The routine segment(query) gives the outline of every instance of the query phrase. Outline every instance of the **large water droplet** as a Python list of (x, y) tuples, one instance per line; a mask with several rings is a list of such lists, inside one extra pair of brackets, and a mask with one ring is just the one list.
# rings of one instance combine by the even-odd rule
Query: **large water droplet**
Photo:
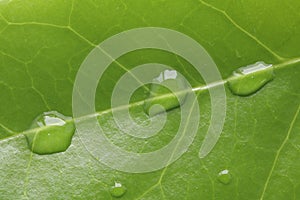
[(218, 180), (222, 183), (225, 184), (229, 184), (231, 181), (232, 177), (229, 171), (230, 170), (224, 169), (226, 170), (221, 170), (223, 171), (219, 172), (218, 176)]
[(188, 86), (185, 79), (182, 75), (178, 74), (176, 70), (166, 70), (161, 72), (159, 76), (153, 80), (153, 83), (151, 84), (149, 96), (144, 105), (144, 109), (148, 116), (153, 116), (159, 114), (165, 110), (167, 111), (178, 107), (184, 103), (186, 96), (188, 92)]
[(242, 96), (247, 96), (252, 94), (256, 92), (273, 79), (274, 75), (273, 69), (272, 65), (268, 64), (266, 64), (263, 62), (257, 62), (257, 63), (243, 67), (240, 68), (234, 72), (232, 77), (229, 78), (228, 83), (229, 87), (233, 94), (239, 95)]
[(126, 192), (126, 188), (119, 182), (115, 182), (115, 184), (110, 190), (110, 194), (114, 197), (122, 197)]
[(46, 112), (38, 116), (32, 123), (31, 128), (33, 131), (26, 134), (27, 141), (30, 148), (33, 152), (41, 155), (45, 154), (49, 154), (61, 152), (65, 151), (70, 145), (75, 128), (73, 123), (70, 117), (67, 117), (55, 111), (49, 111), (51, 112)]

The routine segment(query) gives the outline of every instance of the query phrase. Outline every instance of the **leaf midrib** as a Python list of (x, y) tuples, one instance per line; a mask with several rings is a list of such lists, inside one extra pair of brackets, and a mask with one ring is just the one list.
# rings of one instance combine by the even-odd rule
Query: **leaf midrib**
[[(72, 122), (76, 119), (77, 120), (84, 119), (88, 119), (92, 117), (98, 117), (106, 114), (111, 113), (114, 111), (124, 110), (129, 108), (139, 106), (143, 104), (145, 100), (141, 100), (139, 101), (133, 102), (126, 105), (119, 106), (114, 108), (110, 108), (105, 110), (99, 111), (93, 114), (80, 117), (81, 118), (73, 118), (69, 120), (66, 121), (68, 122)], [(229, 76), (229, 77), (221, 81), (210, 83), (206, 85), (201, 85), (197, 87), (192, 88), (192, 91), (198, 93), (196, 92), (201, 92), (217, 86), (224, 85), (230, 80), (232, 76)], [(44, 127), (40, 127), (32, 129), (30, 129), (20, 132), (11, 132), (11, 136), (0, 139), (0, 143), (1, 142), (12, 139), (13, 138), (18, 137), (25, 134), (37, 131), (37, 132), (48, 128), (50, 126), (46, 126)], [(300, 57), (296, 58), (290, 59), (274, 65), (273, 64), (274, 70), (280, 70), (287, 67), (295, 64), (300, 63)], [(155, 99), (166, 98), (170, 97), (173, 93), (169, 93), (167, 94), (162, 95), (152, 98)], [(187, 92), (186, 90), (182, 90), (182, 91), (177, 92), (177, 94), (184, 93), (182, 92)], [(259, 70), (258, 72), (254, 72), (253, 74), (259, 73)]]

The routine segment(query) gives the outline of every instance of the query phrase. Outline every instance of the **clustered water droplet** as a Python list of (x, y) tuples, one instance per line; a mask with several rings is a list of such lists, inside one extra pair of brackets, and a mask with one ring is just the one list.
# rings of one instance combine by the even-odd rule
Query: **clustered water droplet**
[(65, 151), (70, 146), (71, 142), (75, 129), (74, 125), (70, 117), (67, 117), (55, 111), (50, 111), (42, 114), (37, 117), (32, 123), (31, 127), (32, 131), (26, 134), (26, 138), (31, 151), (37, 154), (51, 154)]
[(232, 177), (228, 169), (224, 169), (226, 170), (221, 170), (223, 171), (219, 172), (218, 176), (218, 180), (223, 184), (229, 184), (231, 181)]
[(267, 64), (263, 62), (256, 62), (255, 64), (249, 65), (245, 67), (242, 67), (234, 71), (233, 76), (229, 78), (228, 83), (229, 87), (233, 94), (241, 96), (247, 96), (253, 94), (259, 90), (274, 78), (274, 73), (273, 68), (271, 64)]
[[(188, 86), (185, 79), (175, 70), (166, 70), (161, 72), (158, 77), (154, 79), (150, 87), (150, 91), (149, 96), (144, 105), (144, 109), (147, 115), (154, 116), (164, 111), (164, 110), (168, 111), (172, 109), (176, 108), (183, 104), (187, 95), (188, 91)], [(155, 105), (161, 105), (159, 106), (153, 106)]]
[(115, 184), (110, 190), (110, 194), (114, 197), (121, 197), (125, 194), (127, 189), (119, 182), (115, 182)]

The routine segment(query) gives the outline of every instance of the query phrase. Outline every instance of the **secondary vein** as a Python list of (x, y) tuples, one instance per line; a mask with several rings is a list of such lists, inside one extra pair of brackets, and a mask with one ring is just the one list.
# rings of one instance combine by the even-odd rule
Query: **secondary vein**
[(265, 44), (259, 40), (256, 36), (253, 35), (242, 27), (230, 16), (226, 13), (226, 11), (220, 9), (202, 0), (199, 0), (199, 2), (205, 6), (210, 8), (220, 13), (238, 29), (252, 39), (265, 49), (271, 54), (278, 60), (284, 60), (286, 59), (282, 57), (276, 53)]
[(277, 152), (276, 153), (275, 158), (270, 171), (266, 181), (264, 185), (264, 188), (262, 194), (260, 198), (260, 200), (263, 200), (266, 190), (270, 181), (272, 175), (275, 168), (280, 154), (285, 145), (289, 139), (295, 123), (300, 111), (300, 105), (299, 105), (297, 110), (291, 122), (286, 136), (284, 140), (280, 146)]

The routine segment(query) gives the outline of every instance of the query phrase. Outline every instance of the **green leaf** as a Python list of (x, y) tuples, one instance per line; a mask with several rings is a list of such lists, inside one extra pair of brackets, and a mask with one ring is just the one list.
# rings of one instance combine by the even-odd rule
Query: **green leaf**
[[(120, 199), (283, 199), (300, 199), (300, 158), (299, 154), (300, 144), (300, 104), (300, 69), (300, 17), (299, 13), (300, 3), (296, 1), (231, 1), (227, 0), (197, 1), (162, 0), (154, 1), (139, 0), (115, 1), (108, 0), (66, 1), (11, 0), (0, 2), (0, 181), (0, 199), (111, 199), (116, 198), (110, 193), (116, 182), (121, 184), (127, 191)], [(254, 94), (246, 97), (233, 95), (226, 84), (227, 108), (225, 125), (221, 136), (213, 150), (204, 158), (200, 159), (198, 153), (210, 123), (211, 107), (209, 94), (200, 75), (187, 61), (171, 53), (152, 49), (147, 49), (130, 52), (111, 64), (99, 82), (95, 102), (100, 124), (111, 142), (129, 151), (144, 153), (160, 149), (170, 142), (177, 132), (180, 115), (180, 108), (175, 108), (167, 113), (168, 120), (163, 129), (156, 135), (147, 139), (136, 139), (120, 131), (112, 116), (110, 102), (114, 86), (123, 74), (138, 65), (146, 63), (161, 63), (172, 67), (186, 77), (193, 88), (198, 88), (197, 94), (201, 113), (200, 124), (195, 139), (185, 154), (169, 166), (155, 172), (134, 174), (117, 171), (105, 165), (91, 154), (81, 142), (79, 135), (75, 133), (70, 146), (65, 152), (46, 155), (38, 155), (30, 151), (24, 133), (35, 131), (29, 128), (36, 117), (47, 111), (56, 111), (66, 116), (72, 116), (72, 96), (73, 86), (77, 71), (87, 55), (96, 45), (113, 35), (129, 29), (148, 26), (169, 28), (183, 33), (193, 38), (205, 48), (215, 61), (223, 78), (228, 79), (235, 69), (260, 61), (274, 65), (274, 79)], [(138, 124), (148, 123), (149, 119), (143, 110), (143, 102), (148, 96), (143, 87), (134, 93), (129, 106), (133, 118)], [(225, 169), (230, 173), (220, 178)]]

